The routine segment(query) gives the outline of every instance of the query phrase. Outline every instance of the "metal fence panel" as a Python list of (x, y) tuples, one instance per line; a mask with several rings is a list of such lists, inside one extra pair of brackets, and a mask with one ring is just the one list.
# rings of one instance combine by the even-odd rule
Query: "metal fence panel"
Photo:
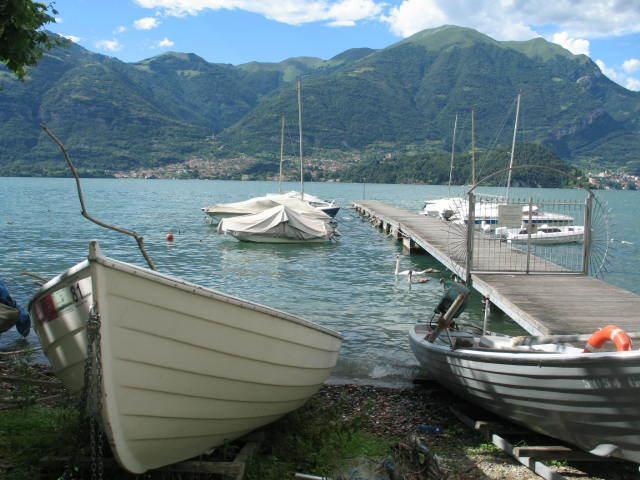
[(508, 198), (475, 193), (470, 193), (457, 210), (457, 217), (450, 220), (465, 226), (466, 231), (467, 269), (476, 272), (531, 273), (550, 273), (554, 272), (577, 273), (588, 272), (589, 267), (590, 209), (591, 195), (587, 195), (587, 200), (554, 200), (538, 198)]

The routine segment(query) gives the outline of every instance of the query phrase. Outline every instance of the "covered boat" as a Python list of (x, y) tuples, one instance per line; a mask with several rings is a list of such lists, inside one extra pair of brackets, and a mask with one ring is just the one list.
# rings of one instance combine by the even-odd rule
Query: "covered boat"
[(340, 207), (334, 200), (328, 201), (322, 199), (316, 196), (306, 193), (302, 194), (301, 192), (291, 191), (283, 194), (271, 195), (266, 195), (269, 197), (285, 197), (298, 199), (307, 203), (311, 206), (322, 211), (323, 212), (333, 218), (338, 214)]
[(637, 400), (640, 393), (640, 351), (601, 351), (592, 353), (571, 345), (561, 338), (511, 337), (492, 334), (484, 335), (446, 329), (453, 316), (446, 317), (450, 310), (461, 307), (448, 301), (449, 310), (441, 316), (437, 327), (419, 324), (410, 330), (409, 339), (412, 350), (426, 372), (445, 387), (460, 396), (514, 422), (538, 432), (567, 442), (598, 456), (612, 456), (640, 463), (640, 408)]
[(335, 216), (340, 208), (331, 203), (325, 202), (319, 199), (315, 200), (316, 198), (305, 193), (303, 201), (297, 192), (290, 192), (286, 194), (269, 194), (265, 196), (257, 197), (244, 201), (232, 203), (218, 204), (208, 207), (201, 208), (210, 218), (221, 219), (260, 213), (271, 208), (281, 205), (285, 205), (291, 209), (305, 214), (313, 218), (322, 219), (329, 219)]
[(237, 216), (255, 214), (278, 205), (280, 204), (273, 198), (264, 196), (260, 197), (256, 197), (240, 202), (224, 203), (202, 208), (202, 211), (206, 213), (209, 217), (220, 219)]
[(257, 214), (223, 219), (218, 225), (218, 232), (231, 235), (242, 241), (262, 243), (317, 243), (332, 240), (338, 233), (329, 220), (329, 217), (325, 215), (326, 219), (319, 218), (293, 209), (286, 205), (280, 205)]
[(96, 361), (101, 368), (102, 414), (106, 434), (117, 461), (128, 471), (138, 473), (190, 458), (271, 422), (299, 407), (319, 389), (336, 364), (341, 343), (340, 334), (294, 316), (236, 298), (150, 270), (107, 258), (101, 254), (96, 242), (91, 242), (89, 258), (49, 281), (36, 294), (29, 307), (45, 353), (55, 373), (72, 392), (80, 393), (84, 385), (84, 371), (87, 353), (87, 321), (99, 319), (101, 356)]

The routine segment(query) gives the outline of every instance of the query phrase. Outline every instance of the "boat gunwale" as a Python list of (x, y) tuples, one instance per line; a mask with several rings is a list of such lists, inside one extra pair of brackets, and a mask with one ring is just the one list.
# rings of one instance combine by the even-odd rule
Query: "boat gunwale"
[(146, 268), (115, 260), (98, 253), (98, 254), (82, 261), (46, 282), (33, 296), (28, 306), (29, 311), (35, 302), (44, 295), (48, 293), (61, 283), (88, 268), (91, 262), (95, 262), (109, 268), (136, 276), (190, 293), (265, 314), (303, 326), (334, 337), (342, 342), (343, 338), (339, 332), (285, 312), (253, 302), (249, 301), (183, 280), (170, 275), (150, 270)]
[(544, 361), (544, 366), (558, 366), (577, 367), (589, 364), (611, 362), (625, 362), (631, 359), (636, 360), (640, 363), (640, 350), (617, 352), (563, 353), (537, 352), (505, 352), (498, 349), (480, 348), (476, 349), (468, 348), (451, 349), (449, 345), (442, 345), (424, 341), (424, 336), (416, 333), (416, 325), (410, 329), (409, 335), (411, 342), (432, 352), (480, 362), (503, 364), (507, 363), (526, 364)]

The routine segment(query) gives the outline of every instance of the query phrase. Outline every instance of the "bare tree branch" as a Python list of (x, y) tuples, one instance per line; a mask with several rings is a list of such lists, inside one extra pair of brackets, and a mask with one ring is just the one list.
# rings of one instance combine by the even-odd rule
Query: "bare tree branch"
[(81, 207), (81, 214), (90, 221), (104, 228), (110, 229), (129, 236), (134, 237), (142, 254), (151, 270), (157, 270), (155, 265), (145, 249), (143, 237), (138, 234), (134, 231), (126, 229), (116, 226), (110, 225), (97, 219), (90, 215), (86, 209), (84, 198), (78, 173), (69, 156), (66, 149), (62, 143), (45, 124), (40, 124), (43, 131), (51, 138), (53, 142), (57, 144), (64, 156), (65, 160), (75, 179), (79, 199)]

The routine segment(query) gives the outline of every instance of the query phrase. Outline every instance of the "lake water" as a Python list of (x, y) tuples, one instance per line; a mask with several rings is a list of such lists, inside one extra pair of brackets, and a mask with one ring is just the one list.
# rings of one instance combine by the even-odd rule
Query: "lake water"
[[(384, 236), (347, 207), (354, 199), (375, 198), (413, 210), (420, 209), (425, 199), (446, 196), (448, 188), (441, 186), (337, 184), (333, 183), (306, 184), (306, 192), (337, 201), (344, 207), (338, 217), (341, 236), (340, 242), (323, 245), (264, 245), (240, 243), (232, 238), (218, 235), (199, 209), (212, 203), (236, 201), (277, 191), (277, 183), (270, 182), (197, 181), (86, 179), (83, 183), (89, 211), (102, 220), (135, 230), (144, 236), (149, 251), (160, 271), (209, 287), (298, 315), (341, 332), (345, 339), (335, 376), (366, 381), (396, 382), (406, 380), (417, 372), (417, 364), (408, 348), (407, 331), (411, 325), (428, 319), (443, 290), (437, 280), (409, 287), (406, 281), (397, 281), (393, 275), (396, 254), (401, 253), (401, 244)], [(98, 239), (105, 254), (116, 259), (146, 266), (133, 239), (99, 228), (81, 217), (73, 179), (0, 178), (0, 275), (20, 303), (24, 306), (37, 287), (22, 271), (31, 271), (48, 277), (58, 274), (86, 257), (89, 239)], [(607, 281), (640, 294), (640, 215), (640, 192), (608, 191), (597, 193), (610, 207), (613, 226), (609, 269), (603, 277)], [(512, 189), (514, 195), (553, 198), (583, 198), (584, 192), (574, 190)], [(425, 255), (403, 256), (401, 269), (440, 266)], [(476, 297), (464, 315), (464, 321), (479, 323), (483, 321), (480, 297)], [(491, 329), (515, 332), (520, 330), (496, 312), (491, 318)], [(23, 343), (13, 330), (0, 336), (0, 348), (14, 348)], [(165, 234), (171, 230), (176, 234), (173, 244), (165, 242)], [(32, 333), (27, 341), (35, 344), (39, 341)], [(287, 190), (296, 189), (298, 184), (285, 184)]]

